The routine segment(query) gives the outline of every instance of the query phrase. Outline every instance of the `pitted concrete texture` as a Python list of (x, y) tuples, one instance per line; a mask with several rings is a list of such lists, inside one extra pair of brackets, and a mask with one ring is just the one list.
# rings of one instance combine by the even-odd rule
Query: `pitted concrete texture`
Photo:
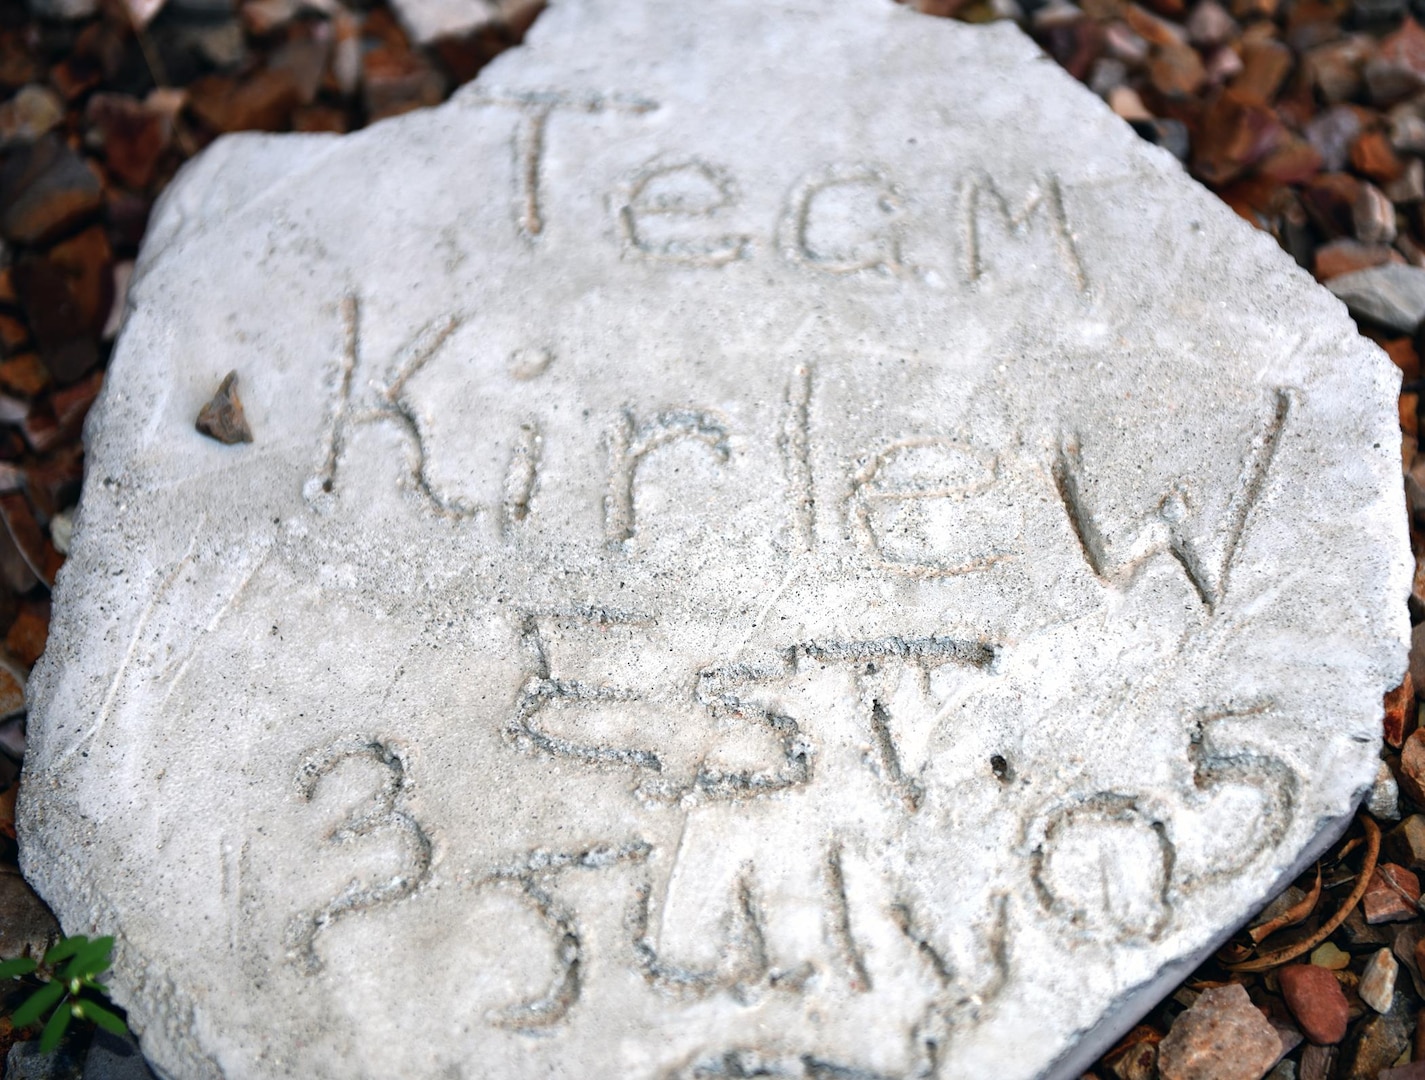
[[(1405, 671), (1410, 563), (1400, 479), (1396, 368), (1356, 333), (1341, 304), (1007, 26), (976, 28), (926, 18), (882, 0), (558, 0), (527, 39), (449, 103), (345, 137), (228, 137), (187, 169), (157, 211), (105, 393), (91, 420), (85, 493), (46, 656), (37, 670), (21, 819), (24, 868), (70, 929), (119, 935), (114, 992), (171, 1078), (968, 1078), (1071, 1077), (1344, 826), (1376, 775), (1382, 696)], [(234, 369), (255, 442), (226, 447), (194, 431), (197, 412)]]

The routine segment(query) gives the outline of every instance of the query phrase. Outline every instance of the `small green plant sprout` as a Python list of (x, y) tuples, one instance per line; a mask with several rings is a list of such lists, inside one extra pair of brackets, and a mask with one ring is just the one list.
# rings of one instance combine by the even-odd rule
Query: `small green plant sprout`
[(96, 979), (111, 967), (114, 937), (106, 936), (91, 940), (82, 934), (64, 938), (45, 953), (41, 964), (26, 956), (0, 963), (0, 979), (14, 979), (38, 973), (42, 983), (11, 1016), (11, 1023), (17, 1029), (33, 1026), (46, 1013), (50, 1014), (41, 1034), (39, 1049), (44, 1054), (57, 1047), (70, 1024), (75, 1018), (91, 1022), (116, 1035), (127, 1033), (125, 1021), (111, 1009), (107, 1001), (108, 988)]

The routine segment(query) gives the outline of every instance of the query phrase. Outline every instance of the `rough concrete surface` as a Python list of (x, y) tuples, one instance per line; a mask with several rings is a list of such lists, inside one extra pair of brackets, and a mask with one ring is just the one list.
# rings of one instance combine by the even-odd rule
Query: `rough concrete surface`
[[(1376, 775), (1382, 695), (1405, 670), (1410, 563), (1400, 482), (1395, 369), (1321, 287), (1010, 29), (929, 20), (884, 0), (563, 1), (449, 104), (341, 138), (233, 136), (188, 168), (157, 211), (103, 399), (90, 419), (87, 482), (46, 656), (37, 669), (20, 820), (23, 866), (70, 930), (118, 934), (115, 993), (168, 1077), (199, 1078), (691, 1077), (1069, 1078), (1342, 827)], [(198, 433), (193, 420), (233, 370), (255, 442), (226, 446)]]

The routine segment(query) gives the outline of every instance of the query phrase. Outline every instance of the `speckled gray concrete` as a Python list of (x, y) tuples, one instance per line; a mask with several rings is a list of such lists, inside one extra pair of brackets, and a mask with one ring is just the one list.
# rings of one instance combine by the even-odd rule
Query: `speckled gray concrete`
[[(87, 487), (35, 696), (21, 820), (24, 866), (70, 930), (119, 934), (116, 992), (168, 1076), (199, 1078), (698, 1077), (1067, 1078), (1342, 827), (1376, 774), (1381, 696), (1405, 670), (1409, 574), (1392, 364), (1356, 334), (1342, 305), (1008, 27), (968, 28), (874, 0), (564, 0), (450, 104), (344, 137), (231, 137), (186, 170), (157, 213), (105, 394), (90, 423)], [(256, 443), (226, 448), (195, 434), (192, 420), (228, 369), (236, 369)]]

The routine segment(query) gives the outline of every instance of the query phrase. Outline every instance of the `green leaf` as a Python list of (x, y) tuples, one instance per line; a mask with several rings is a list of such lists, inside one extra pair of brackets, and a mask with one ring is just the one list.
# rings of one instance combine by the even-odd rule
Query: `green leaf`
[(27, 956), (0, 962), (0, 979), (7, 979), (19, 977), (34, 972), (37, 968), (36, 962)]
[(94, 1001), (87, 999), (82, 999), (75, 1002), (75, 1009), (82, 1018), (92, 1021), (105, 1030), (117, 1035), (124, 1035), (128, 1031), (125, 1022), (115, 1013)]
[(46, 984), (38, 989), (16, 1010), (10, 1019), (15, 1028), (27, 1027), (34, 1023), (49, 1009), (61, 1000), (65, 995), (66, 988), (63, 982), (56, 980)]
[(80, 947), (62, 973), (66, 979), (79, 978), (83, 979), (91, 978), (109, 969), (112, 962), (112, 955), (115, 939), (111, 936), (105, 936), (86, 943)]
[(86, 935), (75, 935), (64, 938), (46, 952), (43, 959), (46, 964), (52, 966), (72, 956), (89, 943)]
[(73, 1015), (70, 1009), (61, 1007), (55, 1011), (45, 1026), (40, 1038), (39, 1049), (41, 1053), (48, 1053), (57, 1048), (63, 1036), (71, 1021)]

